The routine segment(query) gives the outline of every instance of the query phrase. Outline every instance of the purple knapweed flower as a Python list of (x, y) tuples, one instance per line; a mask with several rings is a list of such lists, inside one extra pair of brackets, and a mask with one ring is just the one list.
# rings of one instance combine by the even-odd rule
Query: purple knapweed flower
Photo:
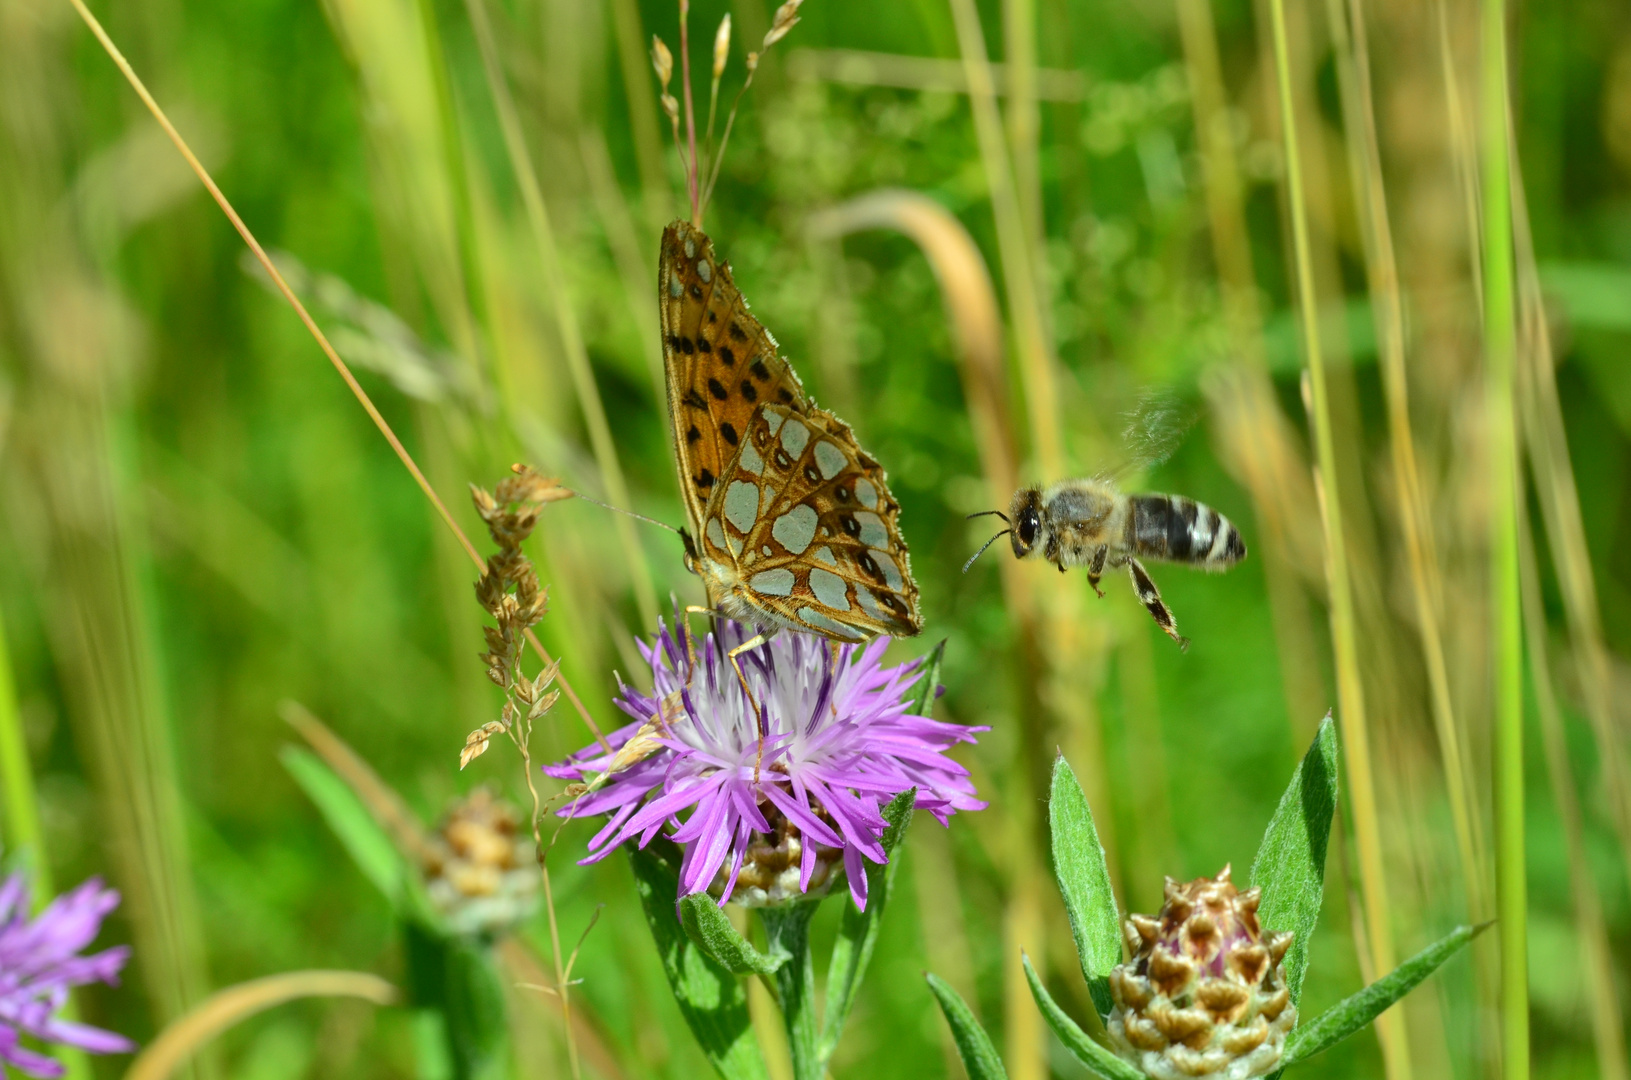
[(36, 1078), (59, 1078), (66, 1071), (58, 1061), (20, 1045), (21, 1034), (45, 1043), (72, 1046), (94, 1053), (115, 1053), (132, 1051), (136, 1046), (120, 1035), (58, 1017), (72, 987), (98, 981), (114, 985), (130, 953), (128, 946), (117, 946), (89, 956), (77, 955), (97, 937), (103, 919), (119, 902), (119, 894), (94, 877), (56, 899), (35, 918), (28, 917), (28, 886), (26, 876), (15, 873), (0, 886), (0, 1061)]
[(908, 712), (906, 692), (921, 676), (914, 663), (886, 669), (879, 663), (888, 641), (838, 646), (820, 637), (784, 631), (738, 658), (755, 698), (764, 709), (765, 738), (727, 652), (749, 638), (754, 630), (728, 619), (698, 644), (679, 619), (674, 630), (661, 623), (655, 643), (639, 645), (654, 674), (652, 695), (623, 686), (616, 704), (635, 721), (607, 737), (611, 752), (595, 744), (544, 770), (557, 778), (593, 782), (558, 812), (568, 818), (610, 813), (610, 820), (591, 841), (585, 863), (597, 861), (631, 838), (643, 847), (662, 832), (685, 849), (679, 877), (681, 896), (704, 891), (754, 907), (777, 904), (829, 886), (833, 869), (841, 860), (854, 903), (864, 911), (868, 891), (863, 859), (884, 863), (882, 807), (895, 796), (915, 787), (915, 805), (945, 823), (954, 811), (982, 809), (966, 770), (946, 753), (983, 729), (940, 722)]

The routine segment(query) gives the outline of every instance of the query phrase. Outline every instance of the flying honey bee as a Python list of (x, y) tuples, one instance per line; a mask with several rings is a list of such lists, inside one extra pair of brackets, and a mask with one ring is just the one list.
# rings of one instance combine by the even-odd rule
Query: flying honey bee
[(1040, 555), (1063, 572), (1070, 567), (1087, 567), (1089, 584), (1102, 599), (1099, 580), (1106, 569), (1127, 566), (1136, 595), (1163, 631), (1185, 649), (1189, 641), (1178, 633), (1174, 619), (1139, 557), (1193, 565), (1212, 572), (1227, 570), (1246, 556), (1246, 547), (1235, 525), (1215, 509), (1183, 496), (1160, 494), (1124, 494), (1106, 479), (1075, 479), (1049, 486), (1023, 488), (1015, 494), (1009, 512), (986, 511), (969, 517), (997, 515), (1009, 526), (986, 542), (965, 565), (964, 571), (1001, 536), (1009, 534), (1015, 558), (1023, 559)]

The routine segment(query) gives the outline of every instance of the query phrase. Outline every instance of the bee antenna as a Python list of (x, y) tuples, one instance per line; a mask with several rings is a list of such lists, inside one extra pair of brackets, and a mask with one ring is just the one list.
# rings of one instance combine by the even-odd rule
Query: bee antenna
[[(974, 561), (998, 539), (1003, 536), (1011, 533), (1012, 529), (1004, 529), (993, 536), (966, 562), (963, 568), (963, 573), (967, 573)], [(986, 513), (998, 513), (995, 510)]]
[(1002, 519), (1005, 523), (1010, 523), (1007, 515), (998, 510), (988, 510), (967, 515), (965, 520), (972, 520), (979, 517), (986, 516), (996, 516)]

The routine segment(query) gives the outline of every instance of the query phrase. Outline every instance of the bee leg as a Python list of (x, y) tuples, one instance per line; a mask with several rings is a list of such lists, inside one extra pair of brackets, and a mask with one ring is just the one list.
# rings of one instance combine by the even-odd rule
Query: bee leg
[(1108, 545), (1101, 545), (1096, 551), (1088, 570), (1088, 582), (1098, 597), (1102, 599), (1105, 595), (1099, 585), (1108, 553)]
[(763, 709), (749, 686), (739, 660), (740, 654), (765, 644), (768, 640), (767, 636), (761, 632), (730, 650), (727, 654), (738, 678), (739, 682), (753, 710), (759, 735), (759, 740), (754, 773), (754, 784), (758, 783), (767, 733)]
[(1179, 645), (1181, 649), (1187, 650), (1189, 641), (1178, 633), (1171, 611), (1162, 600), (1156, 586), (1141, 563), (1135, 558), (1129, 558), (1128, 563), (1129, 571), (1136, 594), (1161, 629)]

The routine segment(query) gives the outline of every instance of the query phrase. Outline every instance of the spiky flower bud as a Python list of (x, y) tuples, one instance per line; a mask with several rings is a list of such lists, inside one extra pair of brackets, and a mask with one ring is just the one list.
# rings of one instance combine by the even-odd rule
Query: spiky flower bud
[(424, 855), (424, 876), (428, 894), (455, 932), (466, 934), (498, 934), (531, 915), (537, 905), (538, 872), (533, 864), (530, 844), (519, 834), (520, 814), (483, 787), (451, 806)]
[(1200, 878), (1185, 884), (1166, 878), (1164, 906), (1156, 917), (1131, 915), (1124, 927), (1132, 960), (1111, 970), (1110, 987), (1115, 1006), (1106, 1026), (1115, 1052), (1155, 1080), (1189, 1080), (1196, 1077), (1238, 1080), (1266, 1075), (1279, 1066), (1286, 1036), (1297, 1022), (1281, 963), (1294, 935), (1262, 931), (1256, 916), (1261, 890), (1236, 891), (1227, 864), (1216, 878)]

